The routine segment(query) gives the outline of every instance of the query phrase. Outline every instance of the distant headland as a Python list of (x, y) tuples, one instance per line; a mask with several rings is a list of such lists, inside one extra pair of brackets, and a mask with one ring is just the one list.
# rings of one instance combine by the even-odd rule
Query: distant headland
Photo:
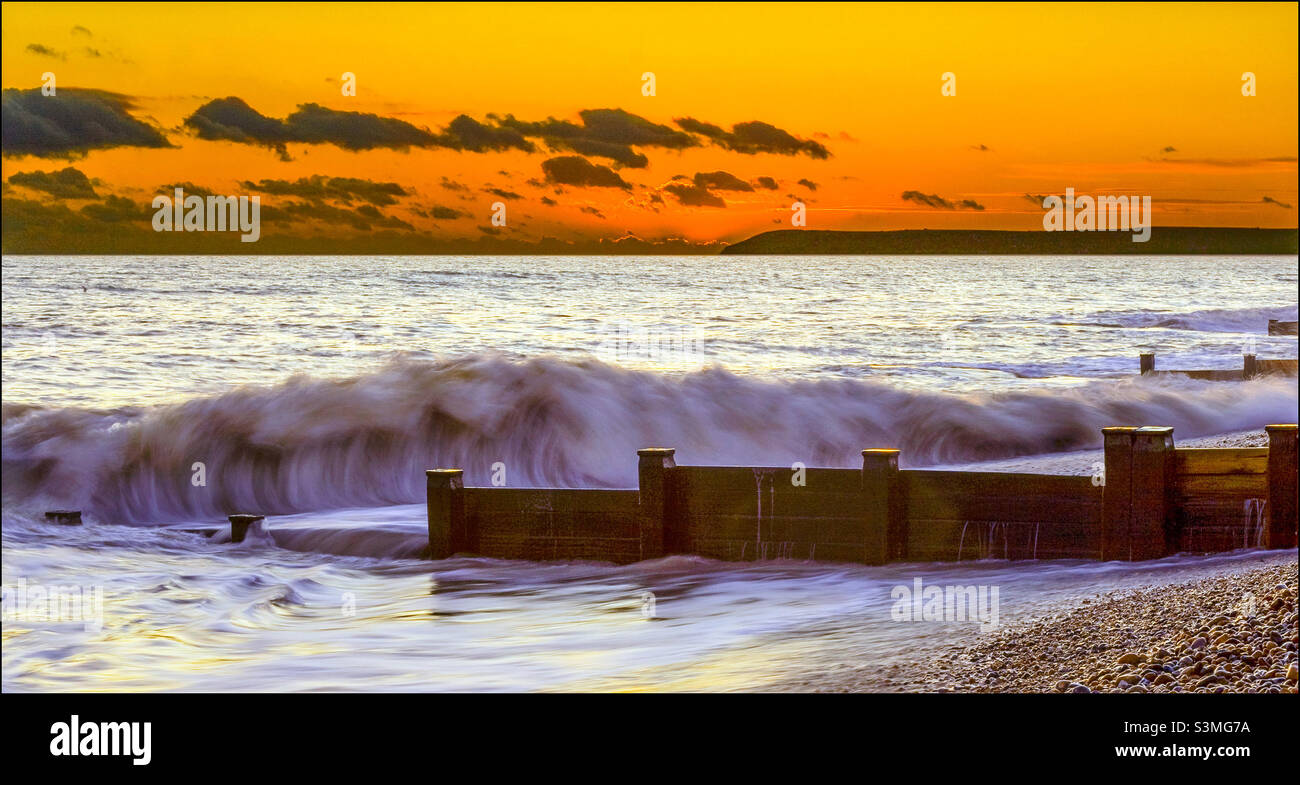
[(723, 248), (722, 254), (804, 255), (833, 254), (906, 255), (1128, 255), (1215, 254), (1230, 255), (1297, 254), (1300, 250), (1300, 231), (1292, 229), (1221, 228), (1201, 227), (1156, 227), (1147, 242), (1134, 242), (1128, 232), (955, 230), (841, 231), (796, 229), (769, 231)]

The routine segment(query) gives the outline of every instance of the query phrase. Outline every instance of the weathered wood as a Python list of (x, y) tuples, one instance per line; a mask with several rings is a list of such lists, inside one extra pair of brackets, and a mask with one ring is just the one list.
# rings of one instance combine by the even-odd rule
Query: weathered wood
[(1265, 474), (1267, 467), (1269, 448), (1178, 448), (1174, 455), (1175, 475)]
[(1298, 458), (1296, 424), (1266, 425), (1269, 441), (1269, 454), (1267, 474), (1268, 482), (1264, 546), (1268, 548), (1297, 548), (1298, 499), (1300, 465)]
[(477, 513), (510, 512), (522, 510), (543, 510), (559, 512), (630, 513), (635, 512), (638, 498), (638, 490), (511, 488), (490, 488), (464, 488), (466, 497), (471, 498)]
[(869, 564), (882, 564), (892, 559), (902, 559), (906, 557), (907, 536), (906, 497), (902, 490), (898, 461), (900, 452), (896, 449), (867, 449), (862, 451), (863, 465), (861, 476), (861, 511), (864, 546), (862, 560)]
[(1139, 356), (1139, 369), (1141, 374), (1146, 374), (1155, 370), (1155, 353), (1141, 353)]
[(445, 559), (459, 552), (471, 552), (476, 550), (466, 521), (463, 476), (463, 469), (426, 469), (426, 482), (430, 559)]
[(246, 538), (247, 532), (253, 524), (264, 520), (264, 516), (248, 514), (234, 514), (229, 516), (231, 540), (232, 543), (242, 543)]
[(59, 525), (82, 525), (82, 513), (78, 510), (54, 510), (43, 513), (46, 520)]
[(1178, 375), (1197, 380), (1218, 381), (1239, 381), (1243, 379), (1242, 371), (1234, 369), (1217, 369), (1215, 370), (1172, 370), (1152, 371), (1151, 374), (1160, 376), (1169, 375)]
[(1261, 474), (1217, 474), (1187, 475), (1175, 476), (1172, 486), (1172, 492), (1181, 498), (1190, 499), (1215, 496), (1241, 498), (1255, 497), (1264, 498), (1267, 492), (1267, 475)]
[(900, 472), (907, 499), (908, 519), (956, 519), (1033, 522), (1060, 520), (1083, 520), (1091, 517), (1101, 502), (1100, 493), (1087, 477), (1008, 473), (924, 470), (907, 470)]
[(1295, 335), (1300, 334), (1300, 322), (1294, 321), (1286, 321), (1274, 319), (1268, 319), (1268, 335)]
[(1297, 376), (1300, 368), (1300, 360), (1294, 359), (1265, 359), (1256, 361), (1258, 375), (1272, 375)]
[(640, 559), (658, 558), (669, 552), (667, 548), (680, 542), (680, 520), (667, 518), (669, 514), (675, 512), (675, 508), (669, 504), (668, 497), (671, 490), (669, 476), (675, 469), (674, 448), (645, 448), (638, 451), (639, 506), (638, 510), (640, 549)]
[(1102, 476), (1103, 488), (1102, 518), (1100, 543), (1102, 561), (1129, 559), (1129, 532), (1132, 515), (1133, 447), (1137, 428), (1132, 426), (1103, 427), (1104, 465)]
[(1099, 510), (1098, 515), (1087, 521), (1004, 522), (957, 519), (910, 519), (908, 534), (908, 560), (913, 561), (951, 561), (987, 558), (1018, 560), (1025, 559), (1095, 559), (1100, 549)]
[(1176, 540), (1172, 538), (1173, 518), (1171, 514), (1170, 492), (1174, 479), (1174, 454), (1173, 427), (1143, 426), (1134, 431), (1132, 470), (1132, 512), (1129, 533), (1129, 549), (1128, 560), (1142, 560), (1160, 558), (1172, 552)]
[(754, 494), (756, 487), (755, 472), (771, 480), (771, 484), (780, 493), (804, 494), (827, 493), (858, 494), (861, 489), (861, 476), (859, 471), (852, 469), (807, 468), (803, 470), (805, 485), (793, 486), (792, 479), (796, 472), (790, 467), (677, 466), (675, 470), (692, 487), (701, 489), (707, 488), (709, 494)]

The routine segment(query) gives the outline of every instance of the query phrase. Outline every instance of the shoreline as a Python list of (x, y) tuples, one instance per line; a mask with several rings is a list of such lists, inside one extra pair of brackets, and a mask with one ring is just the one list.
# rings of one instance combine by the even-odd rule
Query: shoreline
[[(907, 692), (1054, 693), (1126, 692), (1131, 693), (1297, 693), (1297, 563), (1294, 553), (1286, 564), (1252, 568), (1178, 583), (1113, 590), (1038, 618), (1014, 623), (969, 643), (953, 645), (903, 670), (916, 676), (898, 687)], [(860, 686), (844, 681), (829, 688), (856, 692)]]

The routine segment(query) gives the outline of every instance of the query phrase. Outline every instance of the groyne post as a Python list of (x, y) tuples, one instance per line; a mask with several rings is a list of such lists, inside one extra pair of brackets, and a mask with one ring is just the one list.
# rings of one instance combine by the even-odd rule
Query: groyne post
[(1155, 370), (1155, 353), (1141, 353), (1139, 357), (1140, 374), (1145, 374)]
[(1248, 380), (1254, 378), (1258, 373), (1258, 366), (1255, 354), (1243, 354), (1243, 367), (1242, 376), (1243, 380)]
[(463, 469), (431, 469), (426, 471), (428, 523), (428, 537), (431, 559), (444, 559), (467, 549), (468, 539), (464, 500)]
[(863, 461), (861, 487), (863, 497), (861, 506), (864, 526), (864, 550), (863, 561), (868, 564), (882, 564), (892, 559), (906, 559), (907, 532), (902, 490), (900, 485), (899, 462), (900, 451), (896, 449), (863, 449), (862, 453)]
[(1132, 470), (1134, 437), (1138, 428), (1131, 426), (1103, 427), (1104, 460), (1102, 475), (1102, 508), (1101, 557), (1103, 561), (1129, 559), (1129, 531), (1132, 514), (1132, 495), (1133, 477)]
[(45, 512), (44, 516), (46, 520), (60, 525), (82, 525), (81, 511), (77, 510), (53, 510)]
[(264, 520), (264, 516), (248, 514), (234, 514), (229, 516), (231, 540), (232, 543), (240, 543), (244, 541), (248, 531), (252, 524)]
[(1132, 470), (1132, 513), (1130, 529), (1129, 561), (1161, 558), (1171, 552), (1168, 544), (1172, 509), (1169, 498), (1174, 482), (1174, 444), (1172, 427), (1144, 426), (1134, 430)]
[(1297, 458), (1297, 424), (1277, 424), (1266, 426), (1269, 444), (1267, 467), (1268, 497), (1266, 507), (1266, 524), (1263, 541), (1264, 548), (1297, 548), (1298, 504), (1297, 500), (1299, 464)]
[(641, 559), (659, 558), (668, 553), (681, 551), (685, 545), (681, 540), (684, 533), (668, 517), (671, 512), (669, 500), (670, 472), (676, 467), (673, 448), (645, 448), (637, 450), (639, 493), (638, 520), (641, 544)]

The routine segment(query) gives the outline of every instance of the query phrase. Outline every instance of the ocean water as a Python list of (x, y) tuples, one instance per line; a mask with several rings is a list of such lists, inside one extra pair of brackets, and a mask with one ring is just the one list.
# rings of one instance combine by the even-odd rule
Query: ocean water
[[(487, 484), (492, 463), (502, 462), (511, 486), (634, 487), (637, 447), (676, 446), (678, 463), (855, 466), (862, 447), (898, 446), (911, 467), (1095, 448), (1104, 425), (1173, 425), (1176, 439), (1251, 429), (1296, 417), (1295, 378), (1222, 383), (1136, 377), (1137, 353), (1155, 350), (1160, 368), (1239, 368), (1243, 350), (1265, 358), (1297, 357), (1297, 338), (1265, 335), (1267, 319), (1297, 319), (1296, 257), (667, 257), (179, 258), (147, 257), (6, 257), (3, 261), (3, 564), (7, 604), (24, 588), (70, 586), (103, 591), (97, 624), (5, 614), (3, 689), (445, 690), (762, 688), (846, 658), (880, 664), (882, 689), (899, 658), (976, 633), (972, 625), (890, 623), (890, 588), (913, 580), (1001, 585), (1003, 620), (1119, 585), (1178, 579), (1277, 557), (1256, 552), (1128, 565), (1054, 562), (869, 567), (781, 562), (736, 565), (677, 557), (628, 566), (417, 560), (424, 534), (424, 468), (462, 466), (469, 484)], [(184, 531), (218, 522), (233, 508), (268, 514), (268, 530), (239, 546)], [(57, 506), (85, 510), (85, 528), (50, 527), (39, 514)]]

